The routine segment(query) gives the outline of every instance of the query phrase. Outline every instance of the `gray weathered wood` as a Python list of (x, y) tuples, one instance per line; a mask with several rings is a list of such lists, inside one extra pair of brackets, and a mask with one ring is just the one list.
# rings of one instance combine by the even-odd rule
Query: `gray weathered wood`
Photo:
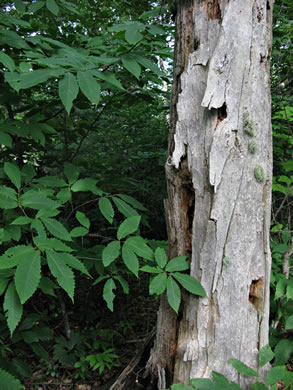
[[(187, 383), (190, 377), (211, 377), (212, 370), (223, 374), (247, 389), (251, 380), (237, 374), (227, 360), (232, 357), (240, 360), (261, 373), (258, 363), (258, 354), (261, 347), (268, 343), (269, 289), (271, 262), (269, 239), (271, 196), (272, 154), (269, 64), (271, 45), (272, 1), (260, 0), (182, 0), (177, 2), (175, 62), (169, 145), (169, 156), (167, 161), (169, 256), (189, 255), (191, 263), (191, 274), (201, 282), (207, 293), (207, 299), (185, 295), (181, 310), (181, 319), (176, 321), (163, 303), (159, 311), (157, 343), (150, 360), (149, 369), (157, 376), (156, 370), (160, 367), (160, 375), (173, 376), (173, 383)], [(172, 351), (165, 349), (170, 355), (162, 354), (162, 345), (167, 345), (171, 333)], [(176, 335), (176, 353), (172, 344)], [(170, 367), (175, 362), (174, 373)]]

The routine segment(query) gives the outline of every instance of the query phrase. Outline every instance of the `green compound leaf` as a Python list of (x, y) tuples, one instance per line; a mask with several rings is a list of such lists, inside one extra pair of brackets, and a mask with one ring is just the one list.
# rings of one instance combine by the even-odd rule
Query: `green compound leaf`
[(90, 221), (84, 213), (77, 211), (75, 216), (76, 218), (79, 222), (79, 223), (88, 229), (89, 229), (90, 225)]
[(75, 183), (79, 176), (79, 172), (78, 168), (74, 165), (69, 163), (66, 163), (64, 166), (64, 173), (68, 180), (68, 182), (71, 186), (74, 182)]
[(166, 267), (166, 271), (170, 272), (177, 271), (181, 271), (189, 269), (190, 265), (186, 260), (187, 258), (187, 256), (180, 256), (175, 258), (174, 258), (169, 261)]
[(205, 297), (206, 293), (200, 282), (196, 279), (190, 275), (189, 275), (176, 272), (171, 275), (185, 288), (185, 289), (193, 294)]
[(41, 220), (44, 224), (49, 232), (54, 236), (60, 239), (68, 241), (72, 241), (72, 239), (69, 233), (62, 224), (58, 221), (52, 218), (43, 218), (42, 216)]
[(168, 302), (175, 312), (178, 314), (181, 298), (181, 294), (180, 289), (178, 285), (173, 278), (169, 276), (167, 280), (167, 294)]
[(11, 57), (6, 54), (2, 52), (0, 52), (0, 61), (5, 67), (9, 69), (9, 71), (13, 72), (15, 69), (15, 65), (14, 61)]
[(142, 237), (138, 236), (135, 236), (127, 238), (126, 242), (129, 248), (135, 253), (139, 256), (147, 260), (153, 260), (153, 252), (151, 248), (147, 246), (146, 242), (145, 241)]
[(34, 220), (28, 217), (22, 216), (21, 216), (17, 218), (12, 222), (11, 221), (11, 225), (25, 225), (30, 223)]
[(71, 237), (81, 237), (86, 235), (87, 233), (88, 235), (88, 229), (87, 229), (84, 227), (77, 227), (73, 229), (72, 229), (70, 233)]
[(17, 194), (15, 190), (11, 188), (3, 186), (0, 186), (0, 208), (5, 209), (10, 209), (17, 208), (18, 206), (17, 198)]
[(272, 351), (270, 346), (269, 345), (265, 345), (267, 346), (262, 347), (259, 354), (259, 362), (261, 367), (262, 367), (273, 359), (274, 355), (274, 354)]
[(143, 36), (140, 32), (141, 29), (144, 28), (144, 25), (138, 22), (134, 22), (130, 24), (127, 24), (127, 28), (125, 32), (125, 38), (129, 44), (135, 44), (140, 41), (143, 37)]
[(89, 71), (83, 71), (85, 72), (78, 71), (77, 73), (77, 77), (78, 83), (80, 88), (83, 93), (91, 103), (98, 105), (100, 98), (101, 90), (100, 86), (96, 80)]
[(130, 56), (126, 55), (125, 54), (122, 58), (122, 63), (124, 67), (138, 79), (141, 73), (141, 68), (139, 64)]
[(18, 88), (21, 89), (27, 89), (33, 87), (46, 81), (53, 76), (53, 74), (52, 70), (46, 69), (38, 69), (40, 70), (36, 70), (29, 72), (24, 73), (19, 76), (19, 81)]
[(149, 287), (149, 291), (151, 295), (155, 294), (157, 295), (161, 295), (165, 290), (167, 286), (167, 274), (164, 272), (155, 276), (151, 281)]
[(68, 253), (60, 253), (60, 257), (62, 257), (62, 261), (64, 261), (68, 266), (77, 270), (90, 277), (92, 277), (91, 276), (83, 263), (78, 259), (72, 255)]
[(159, 273), (165, 272), (163, 270), (157, 267), (154, 267), (146, 265), (146, 266), (141, 267), (140, 270), (144, 272), (156, 274), (161, 274)]
[(8, 269), (14, 267), (19, 264), (22, 260), (22, 259), (27, 257), (28, 258), (33, 255), (35, 251), (33, 247), (31, 245), (27, 246), (23, 245), (19, 245), (8, 249), (1, 257), (0, 255), (0, 269)]
[(68, 185), (64, 180), (59, 178), (55, 176), (45, 176), (38, 179), (37, 182), (43, 185), (50, 187), (65, 187)]
[(24, 304), (34, 293), (37, 289), (41, 276), (41, 270), (40, 251), (35, 250), (33, 255), (24, 256), (21, 261), (18, 265), (16, 269), (15, 276), (15, 286), (20, 299), (21, 304)]
[(286, 383), (289, 378), (290, 381), (290, 375), (293, 382), (293, 372), (289, 373), (286, 367), (287, 366), (274, 366), (276, 367), (272, 367), (269, 372), (266, 379), (266, 384), (268, 385), (272, 385), (280, 381), (283, 381), (286, 387)]
[(119, 255), (120, 253), (120, 242), (118, 241), (112, 241), (103, 249), (102, 253), (102, 257), (103, 263), (105, 267), (109, 266)]
[(141, 203), (131, 196), (123, 194), (117, 194), (117, 196), (121, 198), (121, 199), (129, 204), (135, 208), (143, 211), (147, 211), (147, 210), (143, 205), (142, 203)]
[(114, 279), (118, 280), (125, 294), (128, 294), (129, 292), (129, 285), (127, 281), (121, 276), (117, 275), (119, 276), (114, 276)]
[(6, 390), (18, 390), (25, 389), (25, 388), (16, 377), (15, 377), (9, 373), (0, 368), (0, 379), (1, 387)]
[(110, 198), (102, 197), (104, 198), (100, 198), (98, 203), (101, 214), (108, 220), (108, 222), (112, 224), (114, 215), (114, 210), (111, 201), (108, 199)]
[(9, 178), (10, 180), (15, 186), (18, 190), (21, 188), (21, 173), (19, 169), (16, 165), (6, 162), (4, 165), (4, 171)]
[(96, 195), (101, 195), (102, 193), (96, 186), (96, 180), (89, 178), (83, 178), (85, 179), (80, 179), (73, 184), (71, 188), (72, 191), (75, 192), (85, 192), (89, 191)]
[(74, 75), (70, 73), (66, 73), (64, 77), (59, 81), (59, 96), (69, 115), (74, 101), (78, 94), (79, 88), (78, 84)]
[(49, 268), (52, 274), (56, 279), (58, 283), (67, 293), (73, 302), (75, 284), (74, 275), (71, 269), (66, 265), (66, 261), (63, 259), (61, 255), (53, 250), (46, 250), (46, 255)]
[(158, 265), (160, 268), (164, 268), (167, 262), (167, 256), (165, 250), (163, 248), (159, 248), (159, 246), (155, 251), (154, 256), (155, 254), (155, 260)]
[(106, 281), (106, 282), (103, 289), (103, 297), (106, 302), (109, 309), (113, 312), (113, 303), (115, 296), (115, 295), (113, 292), (114, 289), (116, 289), (116, 285), (114, 279), (111, 278)]
[(122, 258), (127, 268), (137, 277), (138, 277), (139, 266), (139, 262), (137, 257), (131, 246), (126, 242), (125, 242), (122, 247)]
[(25, 207), (31, 208), (36, 210), (47, 209), (56, 209), (60, 207), (62, 205), (58, 202), (54, 201), (50, 199), (45, 195), (41, 192), (36, 191), (32, 190), (30, 190), (21, 195), (20, 200), (22, 206)]
[(112, 197), (113, 200), (115, 204), (118, 209), (124, 216), (128, 218), (129, 217), (138, 215), (138, 214), (135, 209), (134, 209), (128, 204), (121, 199), (116, 197)]
[(117, 233), (117, 237), (119, 241), (120, 240), (124, 238), (128, 235), (132, 233), (136, 232), (139, 226), (141, 217), (139, 216), (128, 217), (125, 221), (121, 222), (123, 223), (119, 226)]
[(275, 360), (275, 365), (278, 366), (285, 364), (290, 358), (291, 355), (293, 351), (293, 341), (288, 339), (283, 339), (279, 341), (274, 350)]
[(3, 306), (7, 320), (8, 327), (10, 331), (12, 337), (13, 333), (21, 319), (23, 311), (23, 307), (21, 304), (13, 282), (11, 282), (8, 287), (5, 294)]
[(55, 1), (56, 0), (47, 0), (46, 2), (46, 6), (48, 10), (56, 16), (58, 16), (59, 12), (59, 8)]
[(241, 374), (248, 376), (255, 377), (259, 377), (259, 374), (254, 370), (249, 367), (245, 364), (238, 360), (239, 359), (230, 358), (229, 361), (236, 370)]

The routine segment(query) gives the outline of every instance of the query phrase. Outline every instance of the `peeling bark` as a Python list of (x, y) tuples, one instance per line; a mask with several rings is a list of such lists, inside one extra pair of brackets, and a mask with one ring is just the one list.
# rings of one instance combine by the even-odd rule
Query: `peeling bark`
[(211, 377), (212, 370), (222, 373), (245, 389), (250, 385), (250, 380), (239, 375), (227, 361), (231, 357), (238, 359), (263, 374), (258, 364), (258, 354), (261, 347), (268, 343), (269, 289), (271, 262), (269, 239), (271, 196), (272, 154), (269, 67), (271, 43), (272, 1), (260, 0), (182, 0), (177, 2), (175, 60), (169, 143), (169, 155), (166, 165), (168, 191), (167, 212), (169, 243), (169, 257), (188, 255), (191, 261), (191, 274), (201, 282), (207, 293), (207, 298), (199, 298), (185, 294), (178, 319), (168, 306), (166, 298), (162, 297), (158, 318), (158, 329), (157, 338), (148, 367), (154, 377), (159, 378), (158, 390), (173, 383), (188, 383), (190, 378)]

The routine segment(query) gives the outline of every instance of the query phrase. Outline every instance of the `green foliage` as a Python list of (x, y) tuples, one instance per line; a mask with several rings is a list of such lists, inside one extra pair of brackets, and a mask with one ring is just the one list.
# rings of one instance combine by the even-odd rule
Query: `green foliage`
[[(236, 383), (232, 382), (230, 383), (227, 378), (220, 374), (213, 371), (212, 375), (213, 379), (191, 379), (190, 381), (191, 385), (175, 384), (171, 386), (171, 390), (221, 390), (225, 389), (238, 390), (242, 390)], [(279, 382), (283, 382), (286, 389), (289, 389), (293, 382), (293, 373), (287, 369), (286, 365), (278, 365), (274, 367), (271, 367), (267, 375), (265, 383), (256, 381), (252, 386), (252, 390), (268, 390), (267, 385), (274, 385)], [(237, 359), (230, 357), (229, 361), (237, 372), (243, 375), (251, 377), (259, 377), (258, 373)], [(268, 344), (260, 350), (259, 362), (261, 367), (262, 367), (273, 359), (273, 358), (278, 356), (272, 352)], [(271, 387), (272, 390), (275, 387)]]
[(7, 372), (1, 369), (0, 370), (0, 376), (1, 386), (7, 390), (20, 390), (25, 388), (26, 387), (22, 386), (19, 380)]

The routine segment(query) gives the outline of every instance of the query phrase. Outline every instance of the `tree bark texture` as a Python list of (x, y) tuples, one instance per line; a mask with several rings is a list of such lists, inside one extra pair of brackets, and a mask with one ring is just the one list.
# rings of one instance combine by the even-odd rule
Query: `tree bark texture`
[(269, 242), (272, 164), (271, 109), (269, 69), (273, 0), (177, 0), (175, 57), (168, 158), (166, 165), (168, 196), (166, 205), (169, 240), (169, 257), (188, 255), (191, 265), (190, 273), (200, 281), (207, 293), (206, 299), (183, 293), (179, 317), (167, 306), (166, 297), (162, 297), (158, 318), (157, 339), (147, 366), (158, 379), (158, 388), (162, 389), (172, 383), (189, 383), (189, 379), (211, 377), (212, 370), (221, 373), (244, 388), (249, 388), (250, 380), (238, 374), (227, 360), (232, 357), (238, 359), (261, 373), (258, 361), (259, 349), (268, 343), (269, 291), (271, 260)]

